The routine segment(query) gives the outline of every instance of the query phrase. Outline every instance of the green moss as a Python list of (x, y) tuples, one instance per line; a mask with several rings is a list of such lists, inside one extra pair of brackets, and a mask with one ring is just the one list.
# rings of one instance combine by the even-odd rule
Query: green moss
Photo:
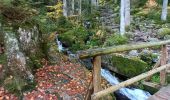
[(167, 73), (167, 83), (170, 84), (170, 73)]
[(112, 61), (113, 65), (117, 68), (120, 73), (129, 77), (133, 77), (142, 73), (149, 67), (146, 62), (143, 61), (138, 58), (134, 57), (136, 58), (126, 58), (121, 56), (113, 55), (112, 57)]
[(6, 64), (7, 60), (7, 56), (4, 54), (0, 54), (0, 64)]

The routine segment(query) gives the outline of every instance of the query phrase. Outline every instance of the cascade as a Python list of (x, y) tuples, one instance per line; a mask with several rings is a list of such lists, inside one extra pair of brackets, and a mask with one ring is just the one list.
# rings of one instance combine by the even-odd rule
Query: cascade
[[(119, 91), (120, 93), (126, 96), (131, 100), (147, 100), (149, 96), (151, 96), (149, 92), (144, 91), (140, 89), (132, 88), (133, 89), (127, 88), (121, 88)], [(102, 77), (104, 77), (111, 85), (115, 85), (120, 83), (118, 79), (110, 73), (111, 72), (105, 69), (101, 69), (101, 73)]]

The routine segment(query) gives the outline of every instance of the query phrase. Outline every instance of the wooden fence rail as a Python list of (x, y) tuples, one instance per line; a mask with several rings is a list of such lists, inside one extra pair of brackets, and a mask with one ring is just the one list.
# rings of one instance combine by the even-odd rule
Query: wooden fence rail
[[(152, 42), (143, 43), (131, 44), (123, 45), (110, 47), (94, 49), (90, 49), (85, 51), (78, 51), (77, 53), (77, 57), (81, 59), (92, 57), (93, 57), (93, 82), (94, 92), (92, 96), (91, 97), (92, 100), (96, 100), (101, 97), (106, 96), (106, 95), (115, 91), (123, 87), (133, 84), (133, 83), (145, 78), (146, 78), (158, 72), (160, 72), (160, 81), (161, 85), (165, 85), (166, 81), (166, 69), (169, 68), (170, 70), (170, 64), (165, 65), (167, 61), (167, 51), (166, 44), (170, 43), (170, 40), (164, 40), (166, 41)], [(101, 70), (101, 55), (104, 55), (113, 53), (120, 52), (137, 49), (147, 48), (150, 47), (159, 46), (162, 45), (161, 53), (161, 57), (160, 62), (161, 67), (156, 68), (149, 71), (145, 73), (141, 74), (126, 81), (120, 83), (116, 85), (106, 89), (102, 91), (101, 90)]]
[(103, 48), (91, 49), (84, 51), (78, 51), (77, 53), (77, 57), (81, 59), (92, 57), (103, 55), (114, 53), (119, 52), (131, 50), (138, 49), (146, 48), (156, 46), (162, 45), (166, 45), (166, 44), (170, 43), (170, 40), (164, 40), (166, 41), (152, 42), (143, 43), (131, 44), (121, 45), (117, 46), (107, 47)]

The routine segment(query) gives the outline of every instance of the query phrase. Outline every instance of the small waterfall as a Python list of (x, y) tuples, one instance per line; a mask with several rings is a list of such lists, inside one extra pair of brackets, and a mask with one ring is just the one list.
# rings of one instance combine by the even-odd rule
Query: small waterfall
[[(133, 89), (126, 88), (122, 88), (118, 91), (120, 91), (120, 93), (126, 96), (131, 100), (147, 100), (150, 95), (151, 97), (150, 93), (142, 90), (133, 88)], [(105, 69), (101, 69), (101, 75), (112, 85), (119, 84), (120, 83), (116, 77), (112, 75), (109, 71)]]
[(58, 40), (58, 35), (56, 35), (56, 44), (57, 42), (59, 52), (62, 52), (64, 49), (62, 44), (61, 41)]

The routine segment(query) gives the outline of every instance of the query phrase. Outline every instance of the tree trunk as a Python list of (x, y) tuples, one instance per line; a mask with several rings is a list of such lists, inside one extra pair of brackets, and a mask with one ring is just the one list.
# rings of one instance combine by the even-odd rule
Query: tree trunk
[(67, 13), (67, 0), (63, 0), (63, 14), (66, 18), (68, 16)]
[(72, 1), (72, 15), (74, 15), (75, 5), (74, 6), (75, 1), (73, 0)]
[(125, 26), (129, 26), (130, 24), (130, 0), (125, 0)]
[(82, 5), (82, 0), (79, 0), (79, 15), (81, 15)]
[(161, 20), (165, 21), (167, 18), (167, 12), (168, 0), (163, 0), (162, 12), (161, 19)]
[(120, 7), (121, 5), (120, 12), (120, 34), (123, 35), (124, 35), (125, 31), (125, 0), (121, 0), (121, 4)]
[(97, 1), (95, 0), (91, 0), (92, 7), (93, 6), (97, 6)]
[(99, 0), (96, 0), (96, 5), (98, 8), (99, 4)]

